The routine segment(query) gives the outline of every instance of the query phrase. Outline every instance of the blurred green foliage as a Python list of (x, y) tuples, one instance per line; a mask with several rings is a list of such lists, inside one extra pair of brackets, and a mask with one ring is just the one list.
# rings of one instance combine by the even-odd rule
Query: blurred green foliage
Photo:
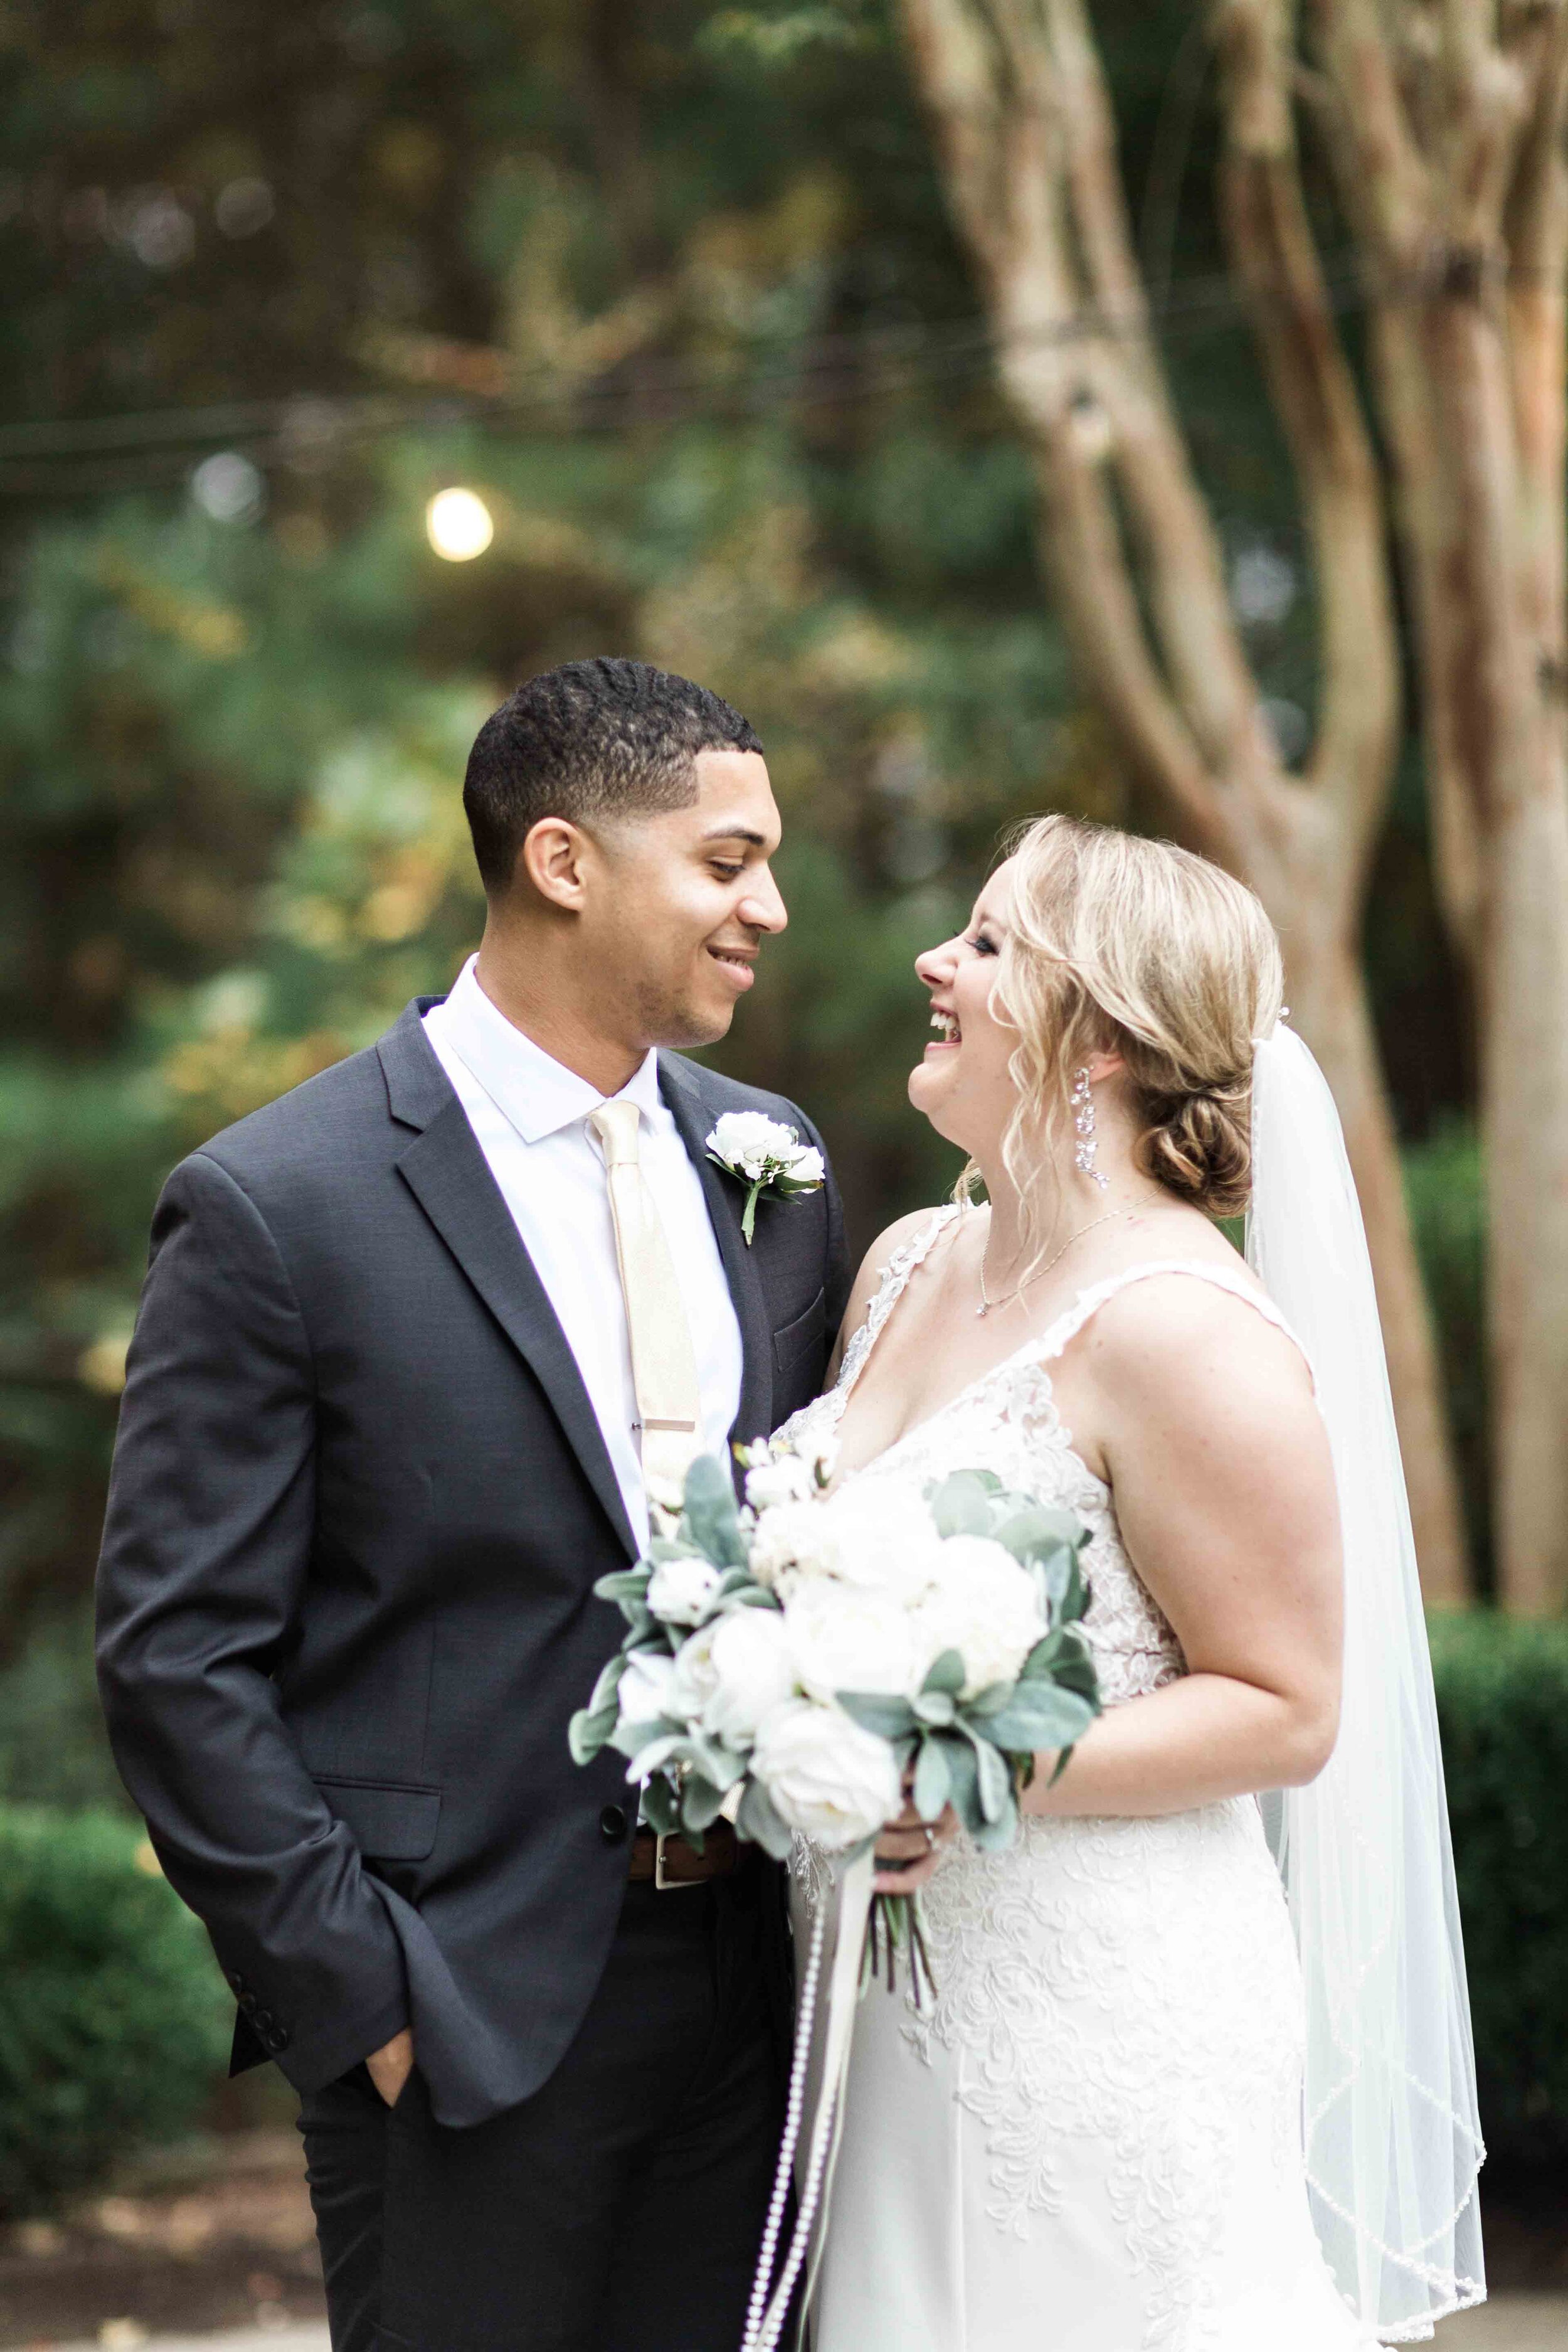
[(1479, 1612), (1432, 1620), (1433, 1652), (1486, 2135), (1494, 2159), (1560, 2169), (1568, 2158), (1568, 1820), (1562, 1795), (1568, 1770), (1568, 1626), (1527, 1624)]
[[(103, 0), (85, 13), (15, 0), (0, 28), (0, 1706), (34, 1722), (79, 1625), (151, 1203), (171, 1161), (226, 1121), (373, 1037), (412, 993), (446, 985), (480, 919), (457, 794), (476, 722), (521, 675), (569, 656), (618, 649), (693, 672), (731, 696), (762, 730), (786, 819), (781, 874), (793, 915), (721, 1058), (808, 1103), (834, 1149), (858, 1240), (952, 1182), (953, 1156), (909, 1115), (902, 1086), (925, 1034), (912, 954), (960, 919), (1004, 826), (1048, 805), (1147, 824), (1073, 690), (1036, 570), (1034, 485), (999, 401), (885, 0), (728, 7), (685, 0), (361, 0), (281, 13), (247, 0)], [(1097, 0), (1134, 205), (1180, 397), (1233, 565), (1255, 583), (1248, 640), (1286, 728), (1311, 723), (1311, 593), (1277, 434), (1236, 309), (1215, 292), (1211, 88), (1182, 0)], [(1464, 1097), (1463, 1024), (1436, 937), (1413, 765), (1381, 863), (1372, 963), (1396, 1090), (1413, 1135)], [(459, 480), (480, 490), (497, 520), (493, 547), (473, 563), (441, 563), (423, 536), (426, 499)], [(55, 455), (17, 427), (110, 419), (115, 432)]]
[(174, 2137), (195, 2123), (219, 2074), (231, 2031), (232, 2008), (202, 1930), (163, 1880), (151, 1849), (136, 1827), (107, 1814), (0, 1807), (0, 2220), (42, 2212), (100, 2179), (129, 2147)]

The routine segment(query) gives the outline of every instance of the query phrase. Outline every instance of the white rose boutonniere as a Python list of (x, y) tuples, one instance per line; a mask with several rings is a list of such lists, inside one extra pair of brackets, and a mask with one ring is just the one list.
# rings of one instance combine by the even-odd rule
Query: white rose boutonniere
[(821, 1189), (826, 1172), (821, 1152), (801, 1144), (797, 1130), (755, 1112), (732, 1112), (721, 1116), (706, 1139), (710, 1159), (748, 1190), (742, 1223), (742, 1234), (748, 1245), (753, 1241), (756, 1207), (761, 1198), (787, 1201)]

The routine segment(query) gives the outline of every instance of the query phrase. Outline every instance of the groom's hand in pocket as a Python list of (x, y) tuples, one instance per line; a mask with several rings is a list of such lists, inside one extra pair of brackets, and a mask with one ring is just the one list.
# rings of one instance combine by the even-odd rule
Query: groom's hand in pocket
[(877, 1873), (872, 1883), (875, 1893), (910, 1895), (923, 1887), (934, 1873), (942, 1845), (955, 1834), (959, 1822), (950, 1804), (935, 1823), (926, 1823), (910, 1802), (901, 1813), (882, 1831), (876, 1846)]
[(405, 2027), (384, 2045), (368, 2057), (365, 2063), (374, 2085), (388, 2107), (395, 2105), (413, 2069), (415, 2055), (412, 2032)]

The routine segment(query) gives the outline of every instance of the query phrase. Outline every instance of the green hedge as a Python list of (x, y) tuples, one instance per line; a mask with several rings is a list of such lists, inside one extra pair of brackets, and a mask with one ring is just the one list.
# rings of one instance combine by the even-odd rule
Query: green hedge
[[(0, 1805), (0, 2215), (38, 2211), (101, 2178), (130, 2146), (174, 2135), (194, 2120), (221, 2075), (229, 2033), (230, 2003), (201, 1930), (155, 1872), (138, 1827), (106, 1814)], [(1488, 2139), (1495, 2158), (1542, 2167), (1568, 2158), (1568, 1625), (1517, 1622), (1482, 1612), (1432, 1619), (1431, 1634)]]
[(0, 2217), (38, 2212), (101, 2179), (130, 2147), (173, 2137), (192, 2124), (221, 2075), (233, 2010), (202, 1930), (163, 1880), (139, 1827), (105, 1813), (0, 1807)]
[(1533, 2166), (1559, 2164), (1568, 2156), (1568, 1624), (1514, 1621), (1479, 1612), (1433, 1617), (1430, 1630), (1487, 2137), (1493, 2158)]

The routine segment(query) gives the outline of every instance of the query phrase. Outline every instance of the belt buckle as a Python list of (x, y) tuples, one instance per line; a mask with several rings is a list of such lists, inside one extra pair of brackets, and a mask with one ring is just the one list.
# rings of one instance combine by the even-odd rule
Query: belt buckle
[(692, 1891), (703, 1883), (696, 1879), (682, 1880), (667, 1876), (665, 1871), (665, 1853), (668, 1839), (680, 1834), (677, 1832), (656, 1833), (656, 1847), (654, 1881), (657, 1891)]

